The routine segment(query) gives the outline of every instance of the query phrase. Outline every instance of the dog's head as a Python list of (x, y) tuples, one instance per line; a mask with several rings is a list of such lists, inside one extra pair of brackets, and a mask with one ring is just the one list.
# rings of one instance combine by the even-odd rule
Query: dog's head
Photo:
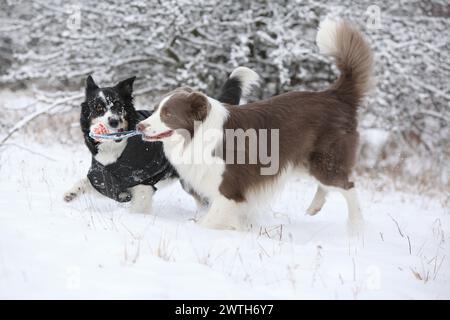
[(194, 91), (189, 88), (180, 88), (165, 96), (157, 106), (153, 114), (148, 118), (137, 125), (137, 130), (143, 133), (143, 140), (151, 141), (162, 140), (169, 137), (175, 132), (186, 132), (193, 136), (196, 123), (204, 121), (209, 113), (211, 106), (207, 97), (202, 93)]
[(111, 133), (120, 132), (134, 129), (136, 122), (136, 112), (133, 105), (133, 99), (132, 97), (134, 77), (125, 80), (112, 87), (107, 87), (101, 88), (96, 84), (90, 75), (86, 80), (85, 100), (82, 104), (82, 123), (83, 131), (88, 132), (99, 126), (106, 129), (106, 132)]

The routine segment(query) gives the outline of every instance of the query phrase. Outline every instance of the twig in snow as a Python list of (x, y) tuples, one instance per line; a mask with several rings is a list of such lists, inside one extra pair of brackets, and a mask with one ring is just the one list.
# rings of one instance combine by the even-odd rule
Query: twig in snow
[[(440, 269), (446, 256), (444, 255), (441, 260), (441, 261), (436, 269), (436, 265), (435, 263), (435, 268), (433, 280), (435, 280)], [(437, 259), (436, 260), (437, 262)]]
[(410, 238), (408, 235), (407, 237), (409, 248), (409, 254), (411, 255), (412, 254), (412, 250), (411, 245)]
[(419, 272), (416, 271), (412, 268), (410, 268), (411, 271), (416, 279), (422, 281), (423, 279)]
[(405, 237), (402, 231), (401, 230), (401, 229), (398, 222), (389, 214), (389, 217), (393, 220), (397, 227), (398, 231), (402, 238), (404, 238)]
[(355, 259), (353, 256), (352, 260), (353, 268), (353, 281), (356, 281), (356, 266)]
[(138, 258), (139, 258), (140, 252), (141, 241), (139, 240), (138, 239), (138, 243), (134, 258), (133, 257), (132, 263), (134, 264), (136, 263)]
[[(267, 252), (263, 246), (258, 242), (257, 243), (259, 247), (260, 247), (262, 251), (266, 256), (270, 258), (271, 257)], [(260, 257), (261, 259), (261, 254)]]

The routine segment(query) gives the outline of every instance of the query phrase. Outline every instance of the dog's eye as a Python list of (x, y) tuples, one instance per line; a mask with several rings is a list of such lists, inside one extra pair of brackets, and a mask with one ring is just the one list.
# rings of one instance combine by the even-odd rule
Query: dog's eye
[(103, 106), (101, 105), (97, 105), (96, 107), (96, 111), (101, 112), (104, 110)]

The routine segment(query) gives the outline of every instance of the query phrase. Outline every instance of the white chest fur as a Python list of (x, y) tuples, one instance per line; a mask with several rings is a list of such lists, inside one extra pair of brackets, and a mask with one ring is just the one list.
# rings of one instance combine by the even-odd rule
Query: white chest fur
[[(218, 194), (218, 190), (222, 180), (222, 175), (225, 169), (225, 162), (220, 158), (212, 156), (214, 146), (207, 146), (204, 148), (198, 148), (199, 141), (194, 141), (195, 137), (188, 145), (184, 145), (184, 143), (165, 143), (164, 146), (165, 153), (169, 160), (174, 166), (182, 179), (189, 183), (194, 188), (196, 192), (208, 198), (213, 198)], [(175, 139), (178, 137), (174, 136), (172, 137)]]
[(120, 142), (108, 141), (101, 143), (98, 147), (98, 152), (95, 158), (97, 161), (104, 165), (107, 165), (113, 163), (119, 158), (126, 146), (127, 142), (128, 141), (124, 140)]
[(225, 170), (225, 163), (223, 159), (213, 155), (214, 151), (219, 143), (223, 142), (223, 125), (228, 116), (228, 111), (216, 100), (208, 98), (211, 105), (210, 112), (202, 124), (197, 127), (193, 138), (187, 144), (183, 136), (176, 133), (170, 138), (164, 141), (164, 151), (167, 157), (177, 170), (180, 176), (194, 188), (196, 192), (210, 199), (216, 197), (219, 193), (219, 187), (222, 181), (222, 176)]

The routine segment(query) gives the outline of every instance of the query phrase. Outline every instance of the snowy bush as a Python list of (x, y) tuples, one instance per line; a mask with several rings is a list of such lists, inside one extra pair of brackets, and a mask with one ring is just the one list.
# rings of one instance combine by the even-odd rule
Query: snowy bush
[[(376, 55), (377, 90), (361, 109), (361, 125), (363, 129), (375, 129), (390, 133), (385, 143), (392, 148), (376, 155), (380, 159), (370, 166), (397, 166), (405, 154), (420, 159), (433, 158), (430, 165), (444, 167), (450, 156), (450, 130), (448, 124), (450, 117), (450, 38), (447, 33), (450, 28), (450, 7), (445, 0), (422, 1), (414, 0), (391, 2), (355, 1), (279, 1), (261, 0), (249, 1), (215, 0), (122, 1), (111, 0), (94, 3), (84, 0), (69, 4), (61, 0), (46, 1), (0, 1), (0, 86), (10, 88), (32, 87), (39, 91), (43, 105), (52, 104), (56, 98), (50, 92), (59, 91), (61, 95), (78, 94), (87, 74), (94, 74), (99, 83), (109, 84), (131, 75), (138, 75), (137, 88), (154, 96), (180, 85), (189, 85), (212, 93), (217, 92), (227, 74), (236, 66), (245, 65), (255, 69), (262, 77), (262, 87), (253, 98), (267, 97), (293, 89), (316, 90), (325, 88), (337, 77), (337, 70), (329, 59), (319, 54), (314, 40), (318, 24), (326, 16), (346, 18), (360, 25), (372, 45)], [(373, 23), (373, 8), (379, 9), (380, 19)], [(66, 103), (60, 106), (64, 112), (70, 111)], [(69, 104), (77, 105), (76, 99)]]

